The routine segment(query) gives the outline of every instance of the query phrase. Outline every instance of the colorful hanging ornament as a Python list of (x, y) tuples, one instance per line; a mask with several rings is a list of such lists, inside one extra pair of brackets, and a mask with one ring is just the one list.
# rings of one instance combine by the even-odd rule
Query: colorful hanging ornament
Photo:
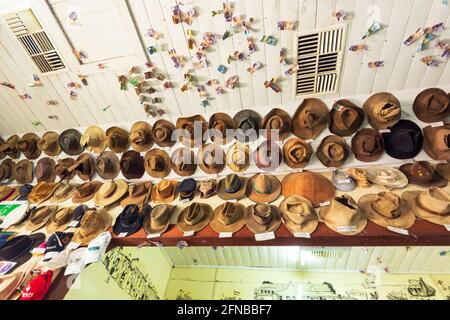
[(233, 35), (234, 34), (230, 31), (229, 30), (225, 31), (222, 37), (222, 40), (225, 40)]
[(372, 35), (376, 33), (382, 29), (382, 28), (381, 24), (377, 22), (373, 22), (371, 26), (368, 29), (362, 38), (363, 40)]
[(128, 75), (131, 76), (131, 75), (139, 73), (138, 67), (137, 66), (133, 66), (133, 68), (132, 66), (128, 72)]
[(164, 89), (168, 89), (172, 88), (171, 82), (169, 81), (167, 81), (163, 83), (163, 87)]
[(232, 20), (233, 14), (231, 4), (227, 3), (223, 3), (223, 14), (226, 22), (231, 22)]
[(171, 49), (170, 51), (169, 49), (169, 55), (171, 58), (174, 64), (175, 68), (179, 68), (183, 66), (184, 59), (183, 58), (183, 57), (177, 55), (175, 49)]
[(205, 108), (209, 106), (210, 104), (209, 100), (207, 99), (203, 100), (202, 99), (201, 103), (200, 103), (203, 108)]
[(193, 37), (193, 31), (190, 29), (189, 28), (186, 32), (187, 37), (187, 41), (189, 50), (193, 50), (196, 46), (195, 41)]
[(254, 20), (251, 16), (248, 21), (243, 20), (241, 25), (244, 30), (244, 35), (248, 37), (250, 35), (251, 31), (251, 25), (254, 21)]
[(75, 25), (79, 24), (79, 20), (77, 12), (74, 10), (70, 12), (69, 13), (68, 15), (69, 25)]
[(275, 37), (271, 36), (269, 36), (263, 35), (260, 41), (261, 42), (265, 43), (269, 45), (274, 46), (277, 44), (277, 39)]
[(332, 16), (337, 19), (338, 22), (345, 20), (346, 14), (347, 13), (343, 10), (335, 10), (337, 11), (333, 11)]
[(229, 65), (232, 61), (242, 61), (246, 59), (246, 57), (245, 53), (237, 51), (233, 52), (235, 53), (229, 55), (227, 61)]
[(421, 58), (420, 61), (430, 67), (437, 67), (439, 64), (439, 62), (435, 60), (433, 56), (425, 56)]
[(200, 46), (200, 50), (203, 51), (205, 51), (213, 45), (217, 40), (217, 36), (214, 34), (210, 32), (207, 32), (203, 34), (202, 38), (202, 42)]
[(450, 50), (448, 47), (441, 55), (442, 58), (449, 59), (450, 57)]
[(7, 88), (15, 89), (15, 85), (11, 83), (5, 82), (1, 82), (1, 85), (4, 86), (9, 87)]
[(109, 105), (103, 108), (102, 109), (103, 113), (104, 112), (111, 108), (112, 105)]
[(97, 65), (98, 69), (105, 69), (106, 67), (107, 66), (103, 63), (100, 63)]
[(176, 4), (172, 9), (172, 20), (174, 24), (178, 24), (182, 22), (182, 12), (180, 8), (180, 5)]
[(227, 68), (223, 65), (219, 65), (217, 69), (217, 71), (221, 73), (221, 74), (225, 74), (227, 70)]
[[(149, 87), (145, 89), (145, 93), (149, 94), (150, 95), (155, 93), (158, 91), (153, 87)], [(142, 93), (142, 90), (141, 91)]]
[(218, 86), (214, 89), (217, 96), (218, 95), (219, 95), (224, 93), (225, 91), (224, 87), (220, 86)]
[(80, 89), (82, 87), (81, 84), (72, 81), (68, 83), (68, 88)]
[(29, 87), (43, 87), (43, 83), (42, 82), (38, 76), (39, 75), (33, 74), (33, 81), (34, 79), (33, 83), (29, 84)]
[(71, 100), (77, 100), (78, 94), (75, 90), (70, 90), (70, 91), (69, 95)]
[(207, 61), (206, 57), (202, 56), (201, 57), (195, 56), (192, 59), (192, 61), (194, 68), (198, 70), (199, 69), (206, 67), (207, 67)]
[(278, 30), (285, 31), (283, 30), (291, 31), (296, 29), (296, 26), (297, 22), (295, 21), (279, 21), (278, 20), (277, 25)]
[(215, 79), (211, 79), (209, 80), (208, 80), (206, 84), (208, 85), (206, 86), (214, 86), (219, 84), (219, 80)]
[(376, 69), (380, 68), (384, 66), (384, 61), (372, 61), (368, 63), (368, 67), (372, 69)]
[(254, 41), (252, 37), (247, 37), (246, 40), (247, 40), (247, 44), (249, 52), (249, 54), (254, 54), (252, 53), (256, 52), (256, 47)]
[(52, 120), (59, 120), (59, 117), (56, 115), (49, 115), (48, 118)]
[(190, 8), (187, 12), (187, 13), (183, 15), (183, 22), (189, 25), (192, 25), (193, 21), (196, 16), (196, 12), (194, 8)]
[(250, 67), (247, 68), (247, 73), (248, 71), (251, 75), (252, 74), (256, 71), (262, 67), (262, 63), (258, 61), (258, 62), (253, 63)]
[(24, 94), (19, 94), (19, 98), (22, 100), (28, 99), (32, 99), (31, 95), (28, 93), (22, 93)]
[(267, 88), (271, 88), (274, 92), (279, 93), (281, 92), (281, 87), (278, 85), (276, 83), (278, 79), (276, 76), (269, 81), (266, 80), (264, 83), (264, 86)]
[(49, 100), (45, 103), (49, 106), (54, 106), (59, 104), (58, 101), (54, 100)]
[(292, 75), (297, 72), (299, 68), (298, 64), (296, 64), (294, 65), (289, 68), (284, 72), (285, 76), (289, 76)]
[(286, 48), (282, 48), (280, 49), (279, 58), (279, 63), (282, 65), (287, 65), (287, 50)]
[(419, 39), (425, 34), (423, 29), (421, 28), (418, 29), (406, 39), (402, 42), (407, 46), (409, 46)]
[(349, 51), (356, 52), (362, 52), (368, 50), (368, 45), (364, 44), (359, 44), (357, 45), (353, 45), (349, 47)]
[(182, 249), (189, 246), (187, 242), (183, 240), (182, 240), (178, 242), (176, 246), (180, 249)]
[(158, 48), (156, 46), (152, 45), (146, 48), (148, 53), (151, 55), (155, 54), (158, 50)]
[(79, 62), (82, 62), (82, 60), (87, 58), (86, 54), (82, 51), (81, 50), (73, 49), (72, 51), (75, 56)]
[(445, 30), (444, 23), (442, 22), (440, 23), (439, 23), (430, 27), (425, 28), (424, 31), (425, 34), (433, 33), (437, 32), (441, 32)]
[(132, 77), (130, 78), (129, 78), (128, 82), (134, 86), (135, 87), (141, 86), (140, 85), (144, 82), (142, 81), (136, 77)]
[(36, 120), (31, 122), (32, 126), (36, 128), (37, 127), (43, 124), (39, 121), (37, 120)]
[(147, 30), (146, 35), (147, 36), (148, 36), (156, 40), (159, 40), (161, 37), (161, 33), (156, 31), (152, 28), (151, 28)]
[(238, 76), (236, 75), (233, 76), (227, 79), (225, 83), (225, 87), (229, 89), (235, 89), (237, 87), (238, 83)]
[(431, 34), (425, 34), (425, 35), (421, 40), (417, 49), (416, 48), (416, 52), (420, 52), (420, 51), (424, 50), (424, 49), (428, 43), (430, 43), (434, 38), (435, 37)]

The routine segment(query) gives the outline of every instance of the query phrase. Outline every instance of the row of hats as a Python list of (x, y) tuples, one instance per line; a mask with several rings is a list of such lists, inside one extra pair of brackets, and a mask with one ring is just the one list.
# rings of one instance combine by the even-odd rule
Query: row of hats
[[(8, 155), (12, 158), (17, 159), (22, 151), (28, 159), (35, 159), (39, 157), (42, 151), (49, 156), (56, 156), (62, 151), (69, 155), (80, 155), (85, 148), (94, 153), (101, 153), (107, 147), (115, 153), (121, 153), (127, 151), (130, 144), (135, 151), (144, 152), (150, 149), (154, 143), (161, 147), (171, 147), (177, 142), (172, 139), (172, 134), (175, 129), (183, 129), (188, 134), (179, 138), (184, 145), (192, 147), (201, 145), (206, 141), (204, 135), (207, 129), (213, 129), (218, 135), (210, 137), (212, 141), (219, 144), (225, 144), (229, 142), (227, 131), (239, 129), (233, 136), (241, 142), (247, 142), (257, 137), (260, 129), (266, 129), (265, 138), (270, 139), (276, 139), (269, 130), (278, 130), (278, 140), (285, 140), (291, 132), (300, 139), (308, 140), (317, 138), (322, 131), (328, 126), (332, 134), (343, 137), (352, 135), (361, 127), (366, 113), (371, 126), (377, 130), (389, 129), (399, 122), (401, 117), (401, 108), (400, 103), (396, 97), (389, 93), (384, 92), (372, 95), (361, 108), (348, 100), (340, 100), (335, 103), (330, 112), (324, 102), (317, 98), (305, 99), (299, 107), (292, 118), (286, 111), (277, 108), (272, 110), (262, 119), (258, 113), (252, 110), (241, 110), (232, 119), (228, 114), (222, 113), (213, 114), (210, 118), (208, 124), (202, 115), (179, 118), (176, 122), (176, 126), (166, 120), (159, 120), (152, 126), (147, 122), (139, 121), (132, 126), (130, 132), (118, 127), (111, 127), (106, 132), (98, 126), (88, 127), (83, 134), (74, 129), (68, 129), (59, 135), (55, 132), (46, 132), (41, 139), (35, 133), (29, 133), (20, 138), (16, 134), (0, 145), (0, 158)], [(435, 123), (445, 121), (450, 114), (450, 98), (442, 89), (432, 88), (423, 91), (415, 99), (413, 109), (417, 117), (422, 121), (428, 123)], [(200, 123), (201, 135), (196, 132), (194, 122)], [(447, 126), (442, 129), (447, 137), (450, 130)], [(257, 134), (253, 136), (247, 134), (251, 128)]]
[[(114, 152), (104, 150), (95, 160), (90, 153), (84, 153), (76, 159), (70, 158), (55, 160), (48, 157), (42, 158), (37, 162), (34, 172), (38, 182), (42, 181), (53, 182), (58, 175), (62, 180), (69, 180), (76, 174), (83, 180), (90, 180), (95, 170), (102, 179), (115, 179), (121, 171), (126, 179), (139, 179), (146, 173), (155, 178), (162, 178), (168, 176), (172, 169), (180, 176), (191, 176), (196, 172), (197, 162), (201, 170), (207, 174), (219, 174), (227, 165), (233, 172), (244, 172), (250, 165), (250, 146), (235, 142), (225, 153), (219, 145), (213, 144), (206, 144), (199, 151), (197, 155), (190, 149), (182, 147), (175, 150), (170, 157), (164, 149), (152, 148), (143, 157), (138, 151), (130, 150), (123, 153), (120, 160)], [(379, 160), (385, 151), (390, 156), (397, 159), (413, 159), (423, 149), (434, 160), (450, 160), (450, 123), (438, 128), (430, 126), (424, 129), (424, 137), (421, 130), (414, 122), (407, 120), (401, 120), (388, 132), (380, 134), (377, 130), (369, 128), (360, 130), (352, 137), (351, 148), (347, 144), (345, 139), (336, 135), (330, 135), (324, 138), (316, 149), (316, 156), (325, 167), (340, 168), (348, 158), (351, 150), (356, 158), (363, 162), (371, 162)], [(300, 138), (291, 138), (284, 144), (282, 149), (274, 142), (264, 142), (253, 152), (253, 159), (259, 169), (271, 171), (275, 170), (283, 160), (290, 168), (297, 169), (306, 167), (314, 151), (311, 144)], [(11, 159), (5, 159), (0, 165), (0, 181), (4, 182), (13, 179), (22, 184), (29, 183), (33, 180), (33, 163), (26, 158), (16, 163)]]

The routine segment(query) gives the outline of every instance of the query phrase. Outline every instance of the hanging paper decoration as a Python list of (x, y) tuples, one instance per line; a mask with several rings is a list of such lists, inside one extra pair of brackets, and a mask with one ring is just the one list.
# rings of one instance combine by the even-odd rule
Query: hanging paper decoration
[(222, 37), (222, 40), (225, 40), (233, 35), (233, 34), (232, 32), (227, 30), (227, 32), (226, 30)]
[(106, 67), (107, 66), (103, 63), (100, 63), (96, 66), (100, 69), (105, 69)]
[(152, 55), (158, 51), (157, 47), (153, 45), (152, 45), (148, 47), (147, 48), (147, 52), (151, 55)]
[(84, 86), (87, 86), (88, 84), (87, 80), (87, 76), (83, 75), (81, 75), (79, 74), (78, 76)]
[(192, 8), (188, 10), (186, 16), (185, 14), (183, 22), (189, 25), (191, 25), (196, 15), (195, 9), (193, 8)]
[(227, 79), (225, 83), (225, 87), (229, 89), (235, 89), (238, 84), (238, 76), (236, 75), (233, 76)]
[(202, 42), (200, 46), (200, 50), (204, 51), (211, 47), (217, 40), (217, 36), (214, 34), (210, 32), (205, 32), (207, 33), (204, 33), (202, 38)]
[(217, 86), (215, 89), (216, 96), (217, 95), (219, 95), (224, 93), (225, 91), (224, 87), (220, 86)]
[(188, 45), (189, 50), (193, 50), (194, 48), (195, 46), (196, 48), (195, 40), (193, 39), (193, 35), (194, 35), (192, 30), (190, 29), (189, 28), (186, 32), (187, 37)]
[(223, 65), (219, 65), (217, 69), (217, 71), (223, 74), (225, 74), (227, 70), (227, 68)]
[(80, 89), (82, 87), (81, 84), (72, 81), (68, 83), (68, 88)]
[(78, 93), (76, 91), (72, 90), (71, 90), (69, 94), (70, 95), (70, 99), (72, 100), (76, 100), (78, 96)]
[(250, 35), (251, 29), (250, 30), (250, 26), (254, 21), (253, 17), (248, 19), (250, 20), (246, 21), (243, 17), (239, 16), (234, 16), (232, 19), (232, 25), (235, 31), (240, 30), (241, 28), (244, 30), (244, 34), (247, 36)]
[(103, 108), (102, 109), (103, 112), (107, 111), (110, 107), (111, 108), (112, 105), (109, 105)]
[(198, 57), (199, 56), (194, 56), (192, 59), (193, 65), (195, 69), (200, 69), (204, 67), (207, 67), (207, 62), (206, 57), (202, 56)]
[(138, 67), (137, 66), (133, 66), (133, 68), (132, 66), (128, 72), (128, 76), (129, 74), (130, 76), (134, 74), (139, 73)]
[(284, 30), (291, 31), (296, 29), (296, 26), (297, 22), (295, 21), (278, 21), (277, 24), (277, 28), (282, 31)]
[(43, 124), (39, 121), (37, 120), (33, 121), (31, 123), (33, 127), (36, 127)]
[(258, 61), (258, 62), (253, 63), (248, 69), (247, 67), (247, 71), (251, 74), (255, 73), (254, 72), (262, 67), (262, 63)]
[(15, 89), (15, 85), (11, 83), (5, 82), (1, 82), (1, 85), (4, 86), (9, 87), (7, 88)]
[(390, 272), (388, 267), (386, 267), (383, 269), (385, 273), (389, 273)]
[(428, 43), (434, 39), (434, 36), (431, 34), (426, 34), (421, 40), (418, 47), (416, 51), (419, 52), (423, 50)]
[(346, 12), (343, 10), (337, 10), (332, 13), (332, 16), (338, 20), (336, 21), (340, 21), (339, 22), (344, 20), (346, 16)]
[(28, 99), (32, 99), (31, 95), (27, 93), (22, 93), (24, 94), (19, 94), (19, 98), (22, 100)]
[(162, 103), (162, 98), (160, 97), (153, 97), (152, 99), (151, 97), (151, 102), (155, 104), (160, 103)]
[(203, 108), (205, 108), (209, 106), (210, 104), (208, 99), (204, 99), (206, 100), (202, 100), (201, 103), (200, 103)]
[(425, 56), (420, 59), (421, 63), (422, 62), (428, 66), (431, 67), (437, 67), (439, 63), (439, 62), (434, 59), (433, 56)]
[(172, 14), (172, 20), (174, 24), (177, 24), (181, 23), (182, 19), (182, 12), (180, 8), (180, 5), (176, 5), (173, 7)]
[(383, 259), (381, 257), (377, 257), (377, 260), (378, 264), (382, 264), (383, 263)]
[(372, 69), (376, 69), (380, 68), (384, 66), (384, 61), (373, 61), (368, 63), (368, 67)]
[(279, 56), (279, 60), (280, 64), (285, 65), (287, 65), (287, 49), (285, 48), (281, 48), (280, 51)]
[(372, 35), (376, 33), (382, 29), (382, 27), (380, 23), (376, 22), (374, 22), (368, 29), (367, 31), (362, 38), (363, 40)]
[(56, 115), (51, 115), (47, 117), (50, 119), (53, 120), (59, 120), (59, 117)]
[(449, 59), (450, 57), (450, 50), (448, 47), (441, 55), (442, 58)]
[(269, 45), (274, 46), (277, 44), (277, 39), (275, 37), (271, 36), (269, 36), (263, 35), (260, 41), (261, 42), (265, 43)]
[(171, 49), (170, 51), (169, 49), (169, 55), (171, 58), (174, 64), (175, 68), (179, 68), (183, 66), (184, 58), (180, 56), (177, 56), (175, 49)]
[(189, 87), (193, 84), (195, 79), (193, 74), (193, 70), (191, 69), (184, 74), (184, 79), (185, 81), (181, 88), (180, 88), (182, 92), (189, 90)]
[(188, 247), (188, 243), (186, 241), (182, 240), (177, 243), (177, 246), (179, 249), (183, 249), (184, 247)]
[(45, 103), (49, 106), (54, 106), (59, 104), (58, 101), (54, 100), (50, 100)]
[(364, 269), (360, 269), (362, 270), (360, 270), (358, 271), (366, 276), (369, 276), (370, 275), (368, 271)]
[(168, 89), (172, 88), (171, 82), (169, 81), (167, 81), (163, 83), (163, 87), (164, 89)]
[(285, 71), (284, 74), (287, 76), (291, 75), (298, 71), (299, 66), (297, 65), (299, 64), (296, 64), (292, 66)]
[(227, 61), (229, 65), (232, 61), (242, 61), (246, 59), (246, 57), (245, 53), (237, 51), (235, 51), (231, 56), (231, 54), (229, 55)]
[(419, 28), (405, 40), (402, 42), (406, 45), (409, 46), (419, 39), (420, 37), (424, 35), (424, 30), (421, 28)]
[(152, 116), (151, 117), (161, 116), (167, 113), (162, 109), (156, 107), (156, 106), (146, 103), (144, 105), (144, 110), (148, 118), (148, 116)]
[(349, 47), (349, 51), (356, 52), (362, 52), (368, 50), (368, 45), (364, 44), (359, 44), (357, 45), (353, 45)]
[(241, 25), (244, 30), (244, 34), (247, 36), (249, 36), (251, 31), (251, 25), (254, 21), (254, 20), (251, 16), (248, 21), (243, 20)]
[(441, 32), (445, 30), (444, 23), (440, 22), (442, 23), (439, 23), (430, 27), (428, 27), (424, 29), (424, 33), (427, 34), (437, 32)]
[(254, 41), (252, 37), (247, 37), (246, 40), (247, 40), (247, 44), (249, 52), (249, 54), (253, 54), (256, 50), (256, 45), (255, 47)]
[(135, 87), (139, 86), (139, 85), (143, 84), (143, 81), (140, 80), (136, 77), (132, 77), (127, 81)]
[[(155, 93), (156, 92), (158, 91), (153, 87), (149, 87), (145, 89), (145, 93), (149, 94), (150, 95)], [(141, 91), (142, 93), (142, 90)]]
[(161, 37), (161, 33), (156, 31), (152, 28), (151, 28), (147, 30), (146, 35), (156, 40), (159, 40)]
[(181, 9), (179, 6), (183, 4), (176, 4), (172, 9), (172, 20), (174, 24), (178, 24), (182, 22), (187, 23), (185, 24), (191, 25), (196, 15), (195, 9), (193, 8), (189, 9), (185, 14)]
[(70, 11), (68, 15), (69, 24), (71, 25), (75, 25), (79, 24), (79, 20), (78, 13), (74, 10), (72, 11)]
[(228, 3), (223, 3), (223, 14), (226, 22), (231, 22), (232, 20), (233, 14), (231, 5)]
[(209, 80), (208, 80), (206, 84), (208, 85), (206, 86), (214, 86), (219, 84), (219, 81), (216, 79), (211, 79)]
[(276, 84), (278, 78), (274, 77), (269, 81), (266, 80), (264, 83), (264, 86), (267, 88), (271, 88), (274, 92), (279, 93), (281, 92), (281, 87)]
[(39, 75), (34, 74), (33, 77), (34, 82), (30, 84), (29, 83), (29, 87), (43, 87), (43, 83), (42, 82), (38, 76)]
[(81, 50), (73, 49), (72, 51), (75, 56), (79, 62), (82, 62), (82, 60), (87, 58), (86, 54), (82, 51)]
[(443, 41), (439, 40), (438, 39), (435, 43), (435, 48), (440, 49), (438, 50), (445, 51), (449, 46), (449, 44)]

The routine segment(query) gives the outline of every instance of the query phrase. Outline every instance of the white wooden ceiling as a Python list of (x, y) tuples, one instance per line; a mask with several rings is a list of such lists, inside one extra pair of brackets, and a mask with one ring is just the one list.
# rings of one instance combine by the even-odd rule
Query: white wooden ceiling
[[(194, 7), (198, 14), (192, 25), (181, 24), (175, 25), (172, 21), (172, 9), (177, 0), (98, 0), (94, 1), (76, 0), (49, 0), (48, 4), (52, 11), (44, 8), (45, 0), (33, 0), (34, 5), (41, 9), (36, 14), (69, 67), (66, 71), (40, 77), (45, 86), (37, 88), (28, 87), (37, 71), (18, 42), (4, 24), (0, 24), (0, 80), (16, 84), (16, 91), (0, 85), (0, 134), (4, 136), (13, 133), (64, 129), (68, 127), (83, 127), (95, 123), (102, 124), (128, 122), (147, 118), (132, 87), (125, 91), (119, 89), (117, 76), (124, 74), (135, 64), (144, 67), (146, 54), (143, 48), (154, 45), (161, 49), (150, 57), (151, 62), (173, 82), (175, 88), (166, 90), (155, 84), (161, 91), (155, 95), (164, 98), (161, 106), (171, 117), (266, 106), (282, 106), (299, 103), (293, 97), (291, 77), (281, 77), (282, 92), (278, 94), (264, 87), (264, 81), (282, 75), (287, 67), (281, 66), (278, 60), (280, 47), (288, 48), (288, 59), (293, 55), (293, 31), (278, 31), (276, 25), (279, 20), (298, 20), (297, 31), (324, 27), (338, 23), (331, 13), (336, 10), (346, 10), (349, 27), (346, 47), (360, 43), (370, 21), (379, 21), (385, 28), (365, 41), (369, 48), (365, 53), (346, 52), (343, 69), (340, 96), (346, 98), (382, 91), (393, 91), (434, 86), (450, 85), (450, 63), (441, 59), (438, 67), (428, 67), (419, 61), (422, 56), (435, 54), (433, 46), (419, 53), (415, 52), (417, 45), (405, 46), (401, 42), (418, 28), (443, 22), (450, 27), (450, 6), (441, 0), (238, 0), (199, 0), (183, 1), (182, 11)], [(187, 92), (180, 92), (184, 74), (191, 66), (186, 33), (188, 29), (193, 31), (196, 42), (200, 43), (203, 32), (212, 32), (220, 36), (231, 27), (221, 15), (212, 18), (211, 11), (221, 9), (223, 1), (232, 4), (234, 14), (256, 19), (250, 28), (258, 50), (246, 60), (227, 64), (227, 57), (234, 51), (249, 52), (243, 31), (224, 41), (219, 40), (207, 54), (209, 66), (195, 71), (199, 84), (216, 77), (222, 85), (231, 75), (238, 75), (240, 87), (217, 96), (209, 89), (214, 99), (205, 110), (200, 104), (201, 100), (194, 88)], [(70, 100), (67, 84), (72, 81), (80, 82), (77, 74), (88, 69), (75, 63), (73, 55), (67, 48), (68, 41), (87, 54), (86, 64), (96, 65), (104, 61), (107, 67), (104, 71), (93, 68), (87, 79), (88, 85), (78, 90), (78, 100)], [(186, 66), (181, 70), (174, 67), (168, 53), (171, 48), (187, 59)], [(272, 35), (278, 39), (277, 47), (263, 44), (258, 40), (264, 35)], [(74, 7), (77, 11), (80, 23), (75, 26), (69, 24), (67, 16)], [(385, 66), (377, 71), (367, 68), (367, 62), (382, 59)], [(157, 41), (144, 35), (150, 27), (162, 33), (162, 38)], [(262, 62), (263, 68), (251, 75), (245, 70), (256, 61)], [(450, 28), (437, 34), (441, 40), (450, 41)], [(228, 67), (227, 73), (223, 75), (215, 71), (220, 63)], [(127, 20), (125, 9), (129, 9), (135, 21), (135, 26)], [(31, 93), (32, 99), (21, 100), (18, 94)], [(49, 100), (57, 100), (58, 106), (47, 106)], [(118, 60), (123, 63), (114, 65), (109, 62)], [(42, 125), (32, 126), (33, 121), (38, 121)], [(51, 115), (59, 119), (49, 119)]]

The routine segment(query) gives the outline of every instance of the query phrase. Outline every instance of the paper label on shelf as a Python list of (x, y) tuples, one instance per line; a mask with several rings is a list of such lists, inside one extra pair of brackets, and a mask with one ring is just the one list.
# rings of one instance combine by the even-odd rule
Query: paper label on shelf
[(220, 232), (219, 234), (219, 238), (231, 238), (233, 236), (233, 232)]
[(68, 224), (68, 228), (76, 228), (78, 226), (79, 222), (75, 220), (76, 221), (73, 221)]
[(71, 242), (67, 245), (67, 249), (72, 250), (73, 250), (77, 249), (80, 245), (80, 243), (75, 242)]
[(45, 248), (41, 248), (37, 247), (38, 248), (35, 248), (30, 252), (34, 255), (40, 255), (44, 254), (46, 250)]
[(329, 206), (330, 205), (330, 201), (327, 201), (319, 204), (321, 208), (322, 207)]
[(389, 129), (383, 129), (378, 131), (381, 133), (389, 133), (392, 131)]
[(195, 231), (186, 231), (188, 232), (184, 232), (183, 236), (186, 237), (193, 236), (195, 233)]
[(308, 139), (304, 141), (307, 143), (311, 143), (315, 141), (312, 139)]
[(125, 237), (129, 234), (127, 232), (123, 232), (117, 235), (119, 236), (116, 237), (121, 238)]
[(450, 232), (450, 224), (445, 224), (444, 226), (448, 232), (449, 230)]
[(354, 226), (340, 226), (336, 227), (336, 230), (339, 232), (355, 232), (356, 230), (356, 226), (352, 225)]
[(147, 235), (147, 239), (156, 238), (160, 237), (161, 236), (160, 232), (159, 234), (149, 234)]
[(184, 204), (189, 202), (192, 201), (188, 198), (180, 200), (180, 204)]
[(255, 240), (258, 241), (263, 241), (275, 239), (275, 236), (274, 232), (269, 232), (265, 233), (255, 234)]
[(239, 201), (236, 199), (231, 199), (229, 200), (228, 201), (228, 202), (232, 203), (236, 203)]
[(300, 238), (311, 238), (311, 234), (307, 232), (296, 232), (292, 234), (295, 236), (293, 237)]
[(396, 227), (388, 226), (387, 229), (393, 232), (404, 235), (409, 235), (409, 231), (405, 229), (398, 228)]
[(439, 127), (444, 125), (445, 124), (441, 121), (442, 122), (437, 122), (429, 124), (432, 126), (430, 127)]

